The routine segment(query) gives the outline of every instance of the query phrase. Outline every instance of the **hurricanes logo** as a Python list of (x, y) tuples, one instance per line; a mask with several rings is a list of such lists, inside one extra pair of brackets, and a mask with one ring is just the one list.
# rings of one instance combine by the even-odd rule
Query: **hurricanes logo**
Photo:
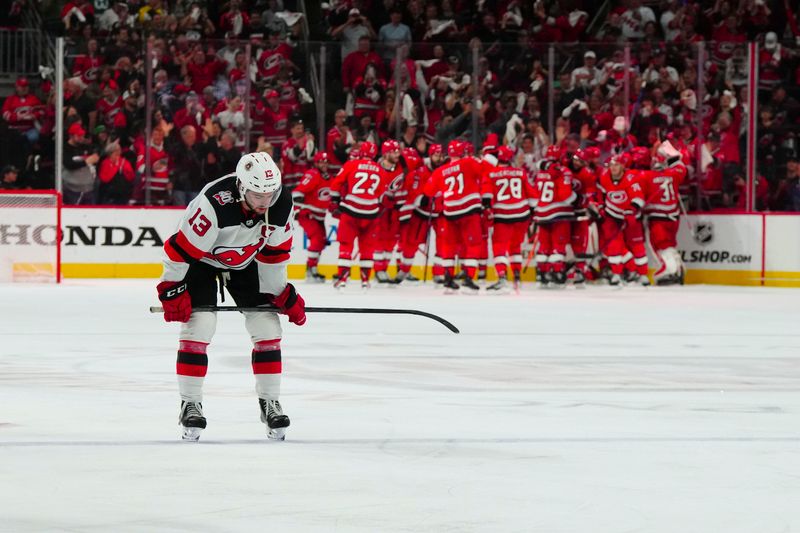
[(329, 201), (331, 197), (331, 193), (329, 188), (322, 188), (318, 190), (317, 195), (318, 199), (322, 201)]
[(610, 191), (607, 196), (611, 202), (615, 204), (619, 204), (623, 203), (628, 199), (626, 191)]
[(260, 238), (256, 244), (251, 244), (239, 247), (216, 247), (212, 252), (215, 259), (224, 265), (235, 267), (243, 265), (249, 262), (254, 255), (260, 250), (264, 242), (264, 238)]

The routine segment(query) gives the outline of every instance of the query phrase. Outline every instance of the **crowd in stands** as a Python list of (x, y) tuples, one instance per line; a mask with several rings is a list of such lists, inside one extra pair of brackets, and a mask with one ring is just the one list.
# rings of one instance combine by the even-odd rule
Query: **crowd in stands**
[[(800, 210), (797, 139), (800, 118), (798, 1), (784, 0), (665, 1), (615, 0), (607, 11), (598, 11), (601, 3), (584, 0), (337, 0), (317, 5), (307, 1), (311, 38), (327, 42), (325, 116), (317, 116), (312, 101), (308, 57), (322, 49), (304, 46), (301, 8), (289, 0), (232, 0), (225, 2), (146, 0), (115, 2), (100, 10), (98, 1), (77, 0), (60, 5), (59, 17), (67, 37), (65, 151), (74, 154), (76, 163), (65, 163), (65, 198), (80, 203), (142, 203), (146, 199), (143, 176), (149, 176), (150, 203), (183, 205), (207, 182), (229, 171), (242, 149), (268, 150), (280, 161), (289, 184), (298, 182), (318, 146), (324, 143), (334, 172), (357, 142), (393, 138), (427, 156), (432, 143), (443, 144), (460, 137), (480, 146), (491, 132), (516, 151), (516, 164), (531, 169), (552, 143), (600, 148), (604, 158), (639, 145), (654, 150), (667, 139), (681, 150), (692, 173), (686, 195), (694, 209), (744, 209), (746, 180), (748, 41), (758, 42), (757, 209)], [(17, 140), (24, 149), (2, 152), (3, 162), (19, 170), (16, 186), (52, 185), (54, 90), (50, 82), (22, 78), (16, 86), (16, 98), (29, 98), (21, 113), (6, 100), (0, 137)], [(145, 154), (145, 53), (148, 44), (154, 50), (150, 153)], [(315, 139), (317, 121), (332, 122), (325, 139)], [(249, 66), (243, 44), (252, 45)]]

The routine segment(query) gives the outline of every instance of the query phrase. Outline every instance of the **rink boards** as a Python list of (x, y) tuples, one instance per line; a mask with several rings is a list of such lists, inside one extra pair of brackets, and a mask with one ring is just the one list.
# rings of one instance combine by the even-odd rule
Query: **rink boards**
[[(687, 283), (784, 286), (800, 286), (800, 216), (772, 214), (699, 214), (680, 219), (679, 247), (688, 270)], [(163, 242), (174, 232), (182, 210), (171, 208), (140, 208), (64, 207), (62, 214), (63, 225), (62, 270), (65, 278), (155, 278), (161, 274), (160, 258)], [(32, 249), (46, 246), (49, 239), (35, 239), (33, 233), (44, 234), (34, 220), (22, 220), (18, 211), (14, 221), (0, 223), (0, 255), (10, 256), (18, 254), (21, 246), (34, 258), (40, 254)], [(307, 244), (302, 230), (298, 225), (296, 229), (289, 273), (292, 278), (304, 278)], [(321, 270), (329, 274), (334, 271), (338, 254), (335, 220), (329, 218), (327, 226), (332, 245), (326, 248), (320, 260)], [(425, 258), (420, 250), (415, 261), (416, 274), (421, 276)], [(530, 268), (524, 278), (534, 280), (534, 270)], [(651, 256), (651, 269), (658, 263)]]

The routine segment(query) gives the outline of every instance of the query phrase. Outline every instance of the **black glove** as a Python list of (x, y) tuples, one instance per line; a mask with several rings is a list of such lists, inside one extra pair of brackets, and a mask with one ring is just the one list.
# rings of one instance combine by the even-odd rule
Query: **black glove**
[(482, 205), (484, 209), (490, 209), (492, 206), (492, 199), (489, 197), (483, 197), (482, 200)]
[(425, 208), (427, 208), (430, 203), (430, 199), (429, 197), (425, 195), (421, 195), (419, 202), (420, 207)]

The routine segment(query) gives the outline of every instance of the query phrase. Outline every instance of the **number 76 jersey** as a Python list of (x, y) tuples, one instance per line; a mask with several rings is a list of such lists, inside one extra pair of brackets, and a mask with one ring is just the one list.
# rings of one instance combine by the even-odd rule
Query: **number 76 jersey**
[(340, 171), (333, 179), (330, 186), (331, 192), (331, 200), (339, 203), (340, 209), (353, 217), (371, 219), (379, 216), (382, 198), (388, 185), (388, 180), (382, 167), (370, 159), (357, 159), (346, 162)]

